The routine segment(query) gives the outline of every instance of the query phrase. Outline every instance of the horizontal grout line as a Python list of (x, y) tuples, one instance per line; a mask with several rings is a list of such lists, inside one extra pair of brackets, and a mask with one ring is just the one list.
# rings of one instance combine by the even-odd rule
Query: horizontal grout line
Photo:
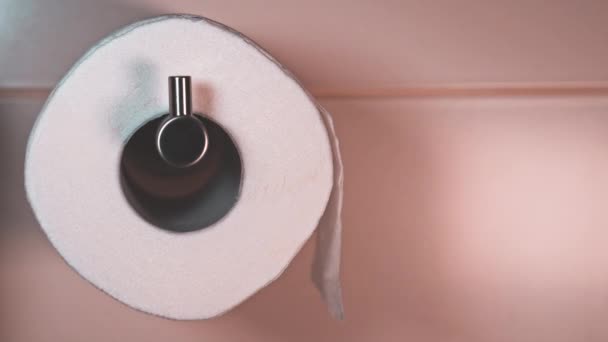
[(313, 93), (316, 97), (325, 98), (388, 98), (411, 97), (493, 97), (506, 96), (511, 97), (546, 96), (608, 96), (608, 84), (604, 83), (578, 83), (546, 84), (540, 83), (538, 84), (471, 84), (419, 87), (386, 88), (338, 90), (324, 89), (316, 89)]
[[(608, 83), (576, 83), (544, 84), (470, 84), (439, 86), (405, 87), (397, 88), (357, 88), (337, 90), (336, 89), (312, 88), (311, 93), (317, 98), (356, 99), (426, 97), (486, 97), (509, 96), (519, 97), (536, 96), (608, 96)], [(0, 99), (14, 98), (46, 99), (53, 88), (37, 87), (0, 87)]]

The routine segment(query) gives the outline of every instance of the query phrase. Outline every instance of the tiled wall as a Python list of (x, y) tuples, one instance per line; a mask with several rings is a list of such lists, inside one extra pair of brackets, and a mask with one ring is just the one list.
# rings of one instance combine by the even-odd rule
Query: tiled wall
[[(600, 1), (298, 1), (0, 0), (0, 150), (3, 157), (0, 173), (0, 341), (510, 341), (607, 341), (608, 335), (608, 169), (608, 3)], [(314, 242), (309, 242), (282, 277), (231, 312), (214, 320), (182, 322), (166, 320), (130, 309), (95, 289), (66, 265), (37, 226), (23, 192), (23, 162), (26, 138), (49, 89), (78, 57), (99, 38), (134, 20), (169, 12), (187, 12), (211, 17), (246, 33), (267, 48), (299, 76), (333, 114), (343, 151), (346, 173), (344, 255), (345, 322), (332, 321), (307, 277)]]

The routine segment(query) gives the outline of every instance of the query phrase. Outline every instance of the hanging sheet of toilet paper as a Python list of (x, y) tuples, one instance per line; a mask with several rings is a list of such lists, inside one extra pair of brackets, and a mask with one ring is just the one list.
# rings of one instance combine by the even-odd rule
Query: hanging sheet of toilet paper
[[(342, 167), (338, 145), (330, 115), (314, 101), (289, 72), (251, 40), (229, 28), (205, 18), (181, 15), (170, 15), (134, 23), (103, 40), (78, 61), (49, 97), (32, 132), (27, 150), (25, 175), (28, 198), (41, 225), (51, 242), (70, 266), (89, 282), (116, 299), (142, 311), (174, 319), (202, 319), (216, 316), (234, 307), (277, 278), (283, 271), (316, 229), (318, 238), (312, 276), (334, 317), (341, 318), (343, 314), (339, 276), (342, 196)], [(178, 233), (160, 229), (141, 218), (128, 202), (120, 184), (121, 153), (130, 136), (145, 123), (168, 111), (167, 76), (192, 75), (195, 112), (203, 112), (227, 131), (238, 147), (243, 169), (239, 198), (233, 208), (218, 222), (207, 228), (186, 233)], [(205, 96), (200, 96), (196, 89), (204, 89)]]

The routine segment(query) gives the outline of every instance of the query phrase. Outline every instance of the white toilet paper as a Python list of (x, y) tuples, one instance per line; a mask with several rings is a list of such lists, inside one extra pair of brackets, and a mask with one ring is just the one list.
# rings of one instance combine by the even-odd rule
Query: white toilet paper
[[(29, 200), (42, 227), (51, 242), (68, 263), (87, 280), (116, 299), (143, 311), (175, 319), (198, 319), (214, 317), (235, 306), (278, 277), (318, 226), (320, 230), (313, 275), (333, 314), (341, 318), (342, 309), (339, 279), (342, 185), (342, 168), (338, 146), (329, 114), (317, 105), (288, 72), (253, 42), (225, 26), (201, 17), (175, 15), (155, 18), (126, 27), (98, 44), (77, 63), (50, 96), (31, 134), (26, 159), (26, 187)], [(221, 220), (206, 228), (186, 233), (177, 233), (160, 229), (141, 218), (125, 197), (120, 184), (120, 160), (125, 143), (141, 125), (168, 111), (167, 76), (181, 74), (193, 76), (194, 111), (204, 113), (227, 131), (239, 148), (243, 174), (238, 202)], [(198, 89), (207, 96), (196, 96)]]

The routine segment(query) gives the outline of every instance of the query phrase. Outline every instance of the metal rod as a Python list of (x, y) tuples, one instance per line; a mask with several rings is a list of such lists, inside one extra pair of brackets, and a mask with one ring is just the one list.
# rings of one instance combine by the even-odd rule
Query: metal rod
[(178, 116), (185, 116), (192, 115), (191, 83), (191, 79), (190, 76), (170, 76), (169, 79), (170, 112), (171, 116), (177, 117)]

